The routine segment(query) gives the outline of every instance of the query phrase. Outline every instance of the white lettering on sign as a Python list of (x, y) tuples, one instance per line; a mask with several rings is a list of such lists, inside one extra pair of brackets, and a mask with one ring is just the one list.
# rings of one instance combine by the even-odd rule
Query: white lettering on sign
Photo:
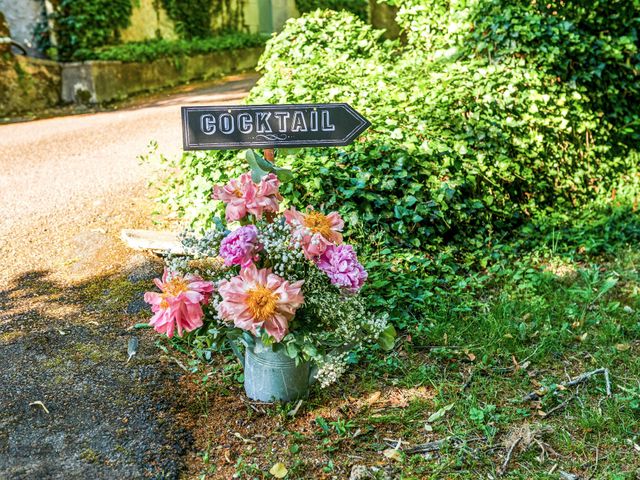
[(325, 110), (324, 110), (320, 113), (322, 113), (321, 118), (322, 119), (321, 124), (321, 128), (320, 126), (321, 131), (335, 131), (335, 125), (332, 124), (329, 119), (329, 111)]
[(246, 134), (251, 133), (253, 126), (253, 119), (249, 113), (242, 113), (238, 115), (238, 129), (241, 133)]
[(219, 116), (219, 126), (220, 132), (226, 134), (230, 134), (234, 132), (235, 128), (235, 124), (234, 117), (229, 113), (224, 113)]
[(295, 111), (293, 117), (291, 129), (292, 132), (307, 132), (307, 126), (302, 111)]
[(270, 119), (271, 113), (269, 112), (256, 112), (256, 120), (257, 126), (256, 131), (259, 133), (272, 133), (271, 127), (268, 122), (269, 117)]
[(274, 112), (273, 115), (277, 118), (278, 122), (278, 129), (280, 133), (283, 133), (287, 131), (287, 127), (286, 120), (289, 118), (290, 114), (289, 112)]
[(266, 112), (246, 112), (235, 113), (230, 111), (221, 113), (209, 113), (200, 115), (200, 130), (207, 135), (212, 135), (218, 132), (226, 135), (230, 135), (237, 131), (245, 135), (254, 134), (269, 134), (276, 130), (277, 133), (298, 132), (304, 133), (315, 132), (333, 132), (337, 129), (330, 117), (330, 110), (296, 110), (291, 112), (284, 111)]
[(216, 121), (214, 116), (210, 114), (206, 114), (201, 116), (201, 129), (204, 134), (211, 135), (215, 133), (216, 129)]

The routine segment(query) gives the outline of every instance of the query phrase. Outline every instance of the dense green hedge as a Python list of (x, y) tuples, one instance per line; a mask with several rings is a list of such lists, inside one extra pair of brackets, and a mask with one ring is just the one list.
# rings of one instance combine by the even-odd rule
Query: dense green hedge
[(170, 41), (166, 40), (151, 40), (143, 42), (132, 42), (116, 45), (102, 47), (91, 50), (84, 49), (77, 51), (75, 57), (81, 60), (111, 60), (127, 62), (146, 62), (155, 60), (159, 58), (186, 56), (209, 53), (217, 51), (256, 47), (260, 47), (265, 44), (267, 36), (258, 34), (233, 33), (219, 36), (200, 39)]
[(212, 20), (213, 4), (212, 0), (162, 0), (162, 4), (168, 15), (174, 22), (177, 31), (181, 38), (187, 39), (198, 38), (204, 38), (211, 35), (211, 24)]
[(368, 16), (368, 0), (296, 0), (296, 7), (300, 13), (307, 13), (318, 9), (322, 10), (327, 9), (338, 11), (344, 10), (352, 13), (362, 20), (367, 22)]
[(88, 50), (118, 41), (118, 29), (123, 29), (129, 25), (132, 8), (131, 0), (60, 0), (55, 11), (54, 18), (56, 27), (57, 51), (58, 58), (64, 61), (77, 59), (74, 54), (78, 50)]
[[(342, 149), (306, 149), (289, 156), (280, 155), (279, 162), (293, 167), (298, 177), (287, 196), (297, 198), (300, 205), (323, 202), (326, 208), (338, 208), (357, 226), (384, 230), (386, 244), (420, 247), (437, 245), (458, 235), (467, 236), (507, 229), (534, 214), (552, 208), (570, 209), (612, 188), (633, 165), (627, 152), (638, 147), (640, 90), (637, 71), (640, 67), (636, 26), (639, 16), (631, 1), (617, 2), (620, 15), (612, 15), (607, 2), (593, 4), (593, 11), (539, 8), (524, 1), (445, 2), (438, 0), (404, 1), (398, 19), (406, 33), (407, 45), (380, 41), (380, 34), (347, 13), (318, 12), (288, 22), (283, 32), (269, 43), (260, 65), (264, 75), (250, 97), (251, 103), (348, 102), (372, 121), (373, 127), (355, 145)], [(239, 166), (232, 154), (212, 152), (186, 155), (178, 164), (184, 176), (164, 191), (163, 199), (192, 218), (205, 219), (210, 214), (209, 185), (226, 177), (219, 165)], [(590, 52), (597, 60), (587, 60)]]

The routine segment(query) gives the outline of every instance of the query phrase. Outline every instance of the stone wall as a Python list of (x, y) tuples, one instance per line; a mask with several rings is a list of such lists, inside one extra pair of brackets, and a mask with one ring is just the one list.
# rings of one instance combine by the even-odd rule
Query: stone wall
[(272, 31), (280, 31), (287, 20), (292, 17), (298, 17), (299, 15), (295, 4), (295, 0), (271, 0), (272, 8)]
[(4, 13), (6, 19), (9, 25), (11, 32), (12, 38), (27, 47), (30, 54), (37, 54), (37, 43), (34, 35), (34, 31), (37, 23), (42, 20), (43, 8), (42, 0), (0, 0), (0, 12)]
[(139, 0), (134, 6), (132, 13), (130, 26), (120, 32), (122, 41), (127, 42), (138, 41), (160, 37), (164, 39), (172, 40), (177, 38), (173, 22), (170, 19), (164, 9), (159, 6), (160, 2), (153, 0)]
[(137, 93), (161, 89), (195, 80), (210, 78), (251, 69), (255, 67), (262, 52), (261, 47), (217, 52), (178, 59), (164, 58), (147, 63), (127, 63), (112, 61), (94, 61), (63, 64), (62, 77), (62, 99), (66, 102), (99, 103), (122, 99)]
[[(255, 33), (269, 33), (280, 30), (287, 19), (299, 15), (295, 6), (295, 0), (231, 0), (222, 2), (223, 10), (212, 18), (212, 30), (233, 29)], [(162, 6), (160, 0), (135, 0), (130, 26), (120, 32), (122, 41), (127, 42), (148, 40), (159, 37), (170, 40), (177, 38), (174, 24)], [(42, 55), (36, 49), (37, 43), (34, 36), (34, 28), (43, 18), (44, 0), (0, 0), (0, 12), (4, 12), (14, 39), (28, 47), (31, 55)]]
[(15, 56), (9, 53), (0, 54), (0, 117), (5, 117), (22, 113), (38, 111), (56, 106), (60, 103), (62, 87), (61, 82), (61, 66), (57, 62), (21, 56)]

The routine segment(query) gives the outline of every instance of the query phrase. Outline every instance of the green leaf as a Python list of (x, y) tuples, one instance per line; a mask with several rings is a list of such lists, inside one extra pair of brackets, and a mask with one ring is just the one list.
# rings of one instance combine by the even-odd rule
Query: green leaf
[(389, 351), (393, 349), (396, 336), (397, 336), (396, 330), (392, 324), (389, 324), (381, 333), (378, 339), (378, 343), (385, 351)]
[(133, 328), (136, 329), (142, 329), (153, 328), (153, 326), (147, 323), (136, 323)]
[(294, 342), (293, 342), (286, 344), (285, 350), (287, 355), (288, 356), (293, 359), (297, 357), (299, 353), (299, 349), (298, 348)]
[(453, 408), (455, 404), (452, 403), (440, 409), (432, 414), (427, 420), (428, 423), (433, 423), (444, 417), (447, 412)]
[(270, 171), (262, 169), (258, 160), (261, 157), (252, 150), (247, 150), (245, 154), (245, 158), (250, 166), (252, 179), (254, 183), (259, 183), (263, 177), (267, 175)]
[(274, 172), (280, 181), (284, 183), (293, 180), (294, 176), (291, 170), (277, 167), (274, 167)]

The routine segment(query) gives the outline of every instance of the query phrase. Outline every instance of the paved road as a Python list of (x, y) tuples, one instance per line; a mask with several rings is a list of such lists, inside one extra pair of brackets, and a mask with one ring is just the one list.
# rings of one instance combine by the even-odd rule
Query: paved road
[[(144, 196), (141, 189), (149, 175), (151, 166), (138, 164), (137, 156), (148, 151), (149, 140), (156, 140), (162, 152), (169, 155), (178, 154), (181, 148), (180, 109), (181, 105), (233, 103), (241, 100), (256, 80), (256, 75), (248, 74), (229, 78), (213, 86), (161, 97), (149, 102), (117, 111), (78, 115), (0, 126), (0, 266), (0, 280), (8, 281), (7, 274), (40, 267), (54, 270), (61, 265), (53, 263), (47, 252), (56, 247), (58, 260), (68, 252), (59, 250), (60, 246), (76, 237), (79, 232), (68, 233), (75, 226), (92, 225), (81, 241), (92, 243), (90, 232), (109, 230), (118, 206), (130, 207), (130, 201)], [(98, 219), (105, 209), (109, 210), (108, 218)]]
[[(156, 335), (149, 331), (132, 331), (127, 328), (150, 317), (141, 296), (163, 269), (156, 259), (129, 251), (118, 238), (121, 227), (150, 227), (152, 203), (147, 197), (146, 181), (151, 167), (138, 165), (137, 156), (145, 151), (149, 140), (156, 139), (165, 154), (176, 155), (181, 149), (180, 105), (236, 102), (246, 95), (256, 76), (236, 76), (223, 84), (164, 97), (117, 111), (73, 116), (0, 126), (0, 365), (0, 444), (0, 479), (30, 480), (35, 479), (177, 479), (183, 469), (183, 456), (190, 448), (190, 434), (180, 420), (185, 412), (197, 409), (179, 385), (181, 371), (155, 348)], [(138, 354), (127, 363), (127, 345), (134, 335), (139, 341)]]

